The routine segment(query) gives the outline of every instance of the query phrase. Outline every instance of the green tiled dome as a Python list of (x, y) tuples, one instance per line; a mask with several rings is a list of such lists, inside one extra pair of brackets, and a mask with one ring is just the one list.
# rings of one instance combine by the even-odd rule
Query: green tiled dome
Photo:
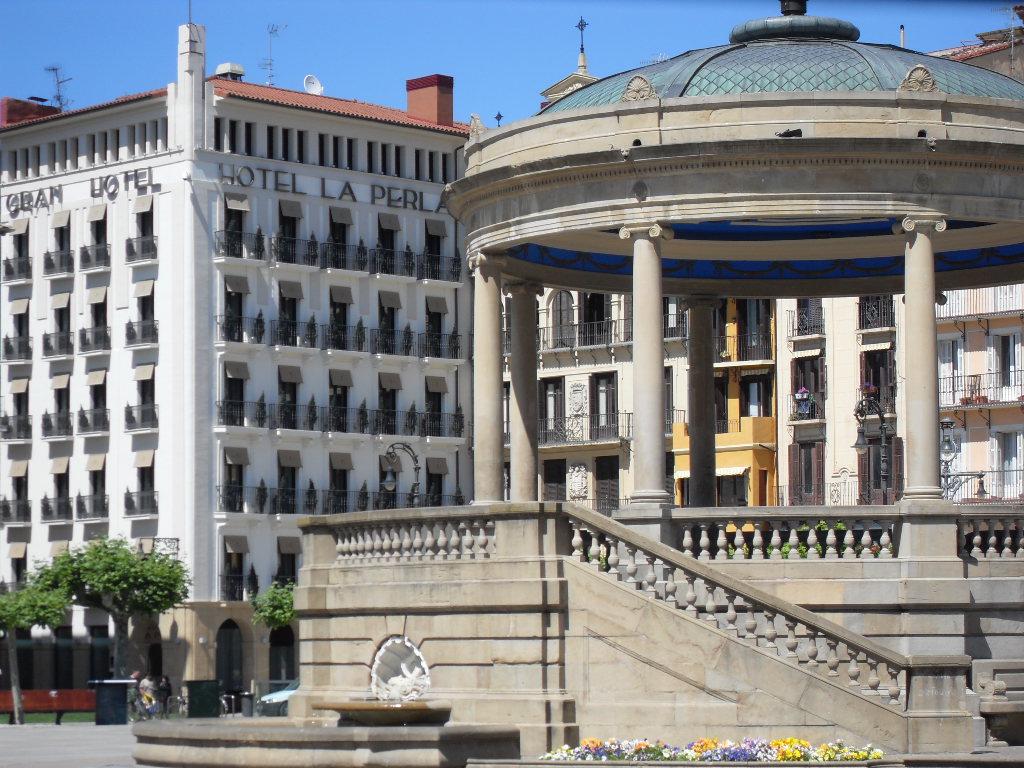
[(613, 104), (622, 101), (626, 85), (639, 74), (649, 81), (657, 97), (665, 99), (693, 96), (782, 92), (852, 92), (895, 91), (911, 69), (919, 65), (929, 69), (938, 90), (948, 94), (1024, 100), (1024, 83), (985, 69), (892, 46), (857, 42), (858, 30), (847, 22), (812, 16), (785, 16), (749, 22), (735, 27), (731, 44), (691, 51), (657, 63), (603, 78), (553, 103), (544, 112), (555, 112)]

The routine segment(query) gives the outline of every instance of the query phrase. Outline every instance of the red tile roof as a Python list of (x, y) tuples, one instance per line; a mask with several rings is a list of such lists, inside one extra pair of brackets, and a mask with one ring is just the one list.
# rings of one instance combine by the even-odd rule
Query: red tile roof
[(468, 137), (469, 125), (457, 122), (452, 125), (443, 125), (409, 115), (406, 111), (353, 100), (312, 94), (275, 87), (217, 77), (213, 77), (215, 95), (223, 97), (233, 97), (332, 114), (437, 131), (454, 135)]
[(162, 88), (134, 94), (125, 95), (109, 101), (77, 109), (60, 112), (55, 114), (23, 121), (0, 128), (0, 133), (29, 126), (61, 119), (86, 113), (114, 107), (151, 98), (162, 97), (166, 95), (166, 88)]
[(1009, 42), (999, 42), (986, 44), (982, 43), (970, 45), (939, 52), (932, 55), (939, 55), (943, 58), (961, 62), (978, 57), (1002, 51), (1007, 49), (1011, 46)]

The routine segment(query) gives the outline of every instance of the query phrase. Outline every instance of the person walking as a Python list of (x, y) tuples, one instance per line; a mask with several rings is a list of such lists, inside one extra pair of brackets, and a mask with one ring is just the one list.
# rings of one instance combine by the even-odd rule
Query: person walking
[(158, 712), (161, 717), (167, 717), (167, 708), (169, 700), (172, 694), (172, 685), (167, 675), (162, 675), (157, 683), (156, 696), (159, 708)]

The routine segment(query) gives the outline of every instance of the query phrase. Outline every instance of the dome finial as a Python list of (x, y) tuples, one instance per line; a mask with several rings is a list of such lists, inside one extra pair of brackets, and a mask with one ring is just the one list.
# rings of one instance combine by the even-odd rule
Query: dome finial
[(807, 0), (781, 0), (781, 11), (783, 16), (800, 15), (806, 15), (807, 11)]
[(587, 61), (584, 45), (584, 31), (590, 24), (581, 16), (576, 26), (580, 34), (580, 47), (579, 51), (577, 73), (582, 74), (588, 74)]

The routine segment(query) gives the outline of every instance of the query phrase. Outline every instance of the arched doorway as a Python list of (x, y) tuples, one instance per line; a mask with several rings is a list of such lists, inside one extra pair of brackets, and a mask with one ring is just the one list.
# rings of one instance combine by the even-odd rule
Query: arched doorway
[(292, 680), (296, 677), (295, 660), (295, 637), (291, 626), (285, 626), (271, 631), (269, 638), (270, 649), (269, 654), (269, 676), (272, 681), (279, 681)]
[(226, 693), (239, 692), (243, 690), (243, 655), (241, 630), (235, 622), (229, 619), (222, 623), (217, 632), (216, 639), (216, 675), (222, 691)]

